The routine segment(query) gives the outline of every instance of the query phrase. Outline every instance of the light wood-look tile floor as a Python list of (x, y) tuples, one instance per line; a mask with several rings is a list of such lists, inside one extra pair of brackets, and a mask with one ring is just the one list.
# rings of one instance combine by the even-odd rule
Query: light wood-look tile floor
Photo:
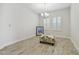
[(58, 38), (54, 39), (56, 40), (56, 42), (54, 46), (46, 44), (39, 43), (39, 37), (32, 37), (34, 38), (27, 39), (16, 43), (6, 47), (0, 50), (0, 55), (78, 55), (79, 54), (77, 50), (75, 48), (70, 39), (62, 38)]

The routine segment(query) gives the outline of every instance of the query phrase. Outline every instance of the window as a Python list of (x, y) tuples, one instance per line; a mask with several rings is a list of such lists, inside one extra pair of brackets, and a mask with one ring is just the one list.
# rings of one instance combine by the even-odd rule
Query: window
[(62, 24), (61, 26), (62, 21), (61, 23), (62, 19), (61, 17), (54, 17), (51, 19), (48, 18), (44, 19), (44, 26), (47, 31), (47, 29), (52, 30), (50, 29), (55, 30), (61, 30), (61, 28)]
[(62, 22), (60, 21), (62, 21), (61, 18), (62, 17), (57, 17), (57, 30), (61, 30), (62, 25), (61, 24)]
[(50, 26), (50, 19), (49, 18), (45, 18), (44, 21), (44, 26), (45, 28), (49, 28)]
[(57, 21), (56, 17), (53, 17), (52, 22), (51, 20), (52, 24), (51, 22), (51, 28), (52, 26), (53, 30), (56, 30), (57, 26), (56, 28), (57, 24), (56, 25)]

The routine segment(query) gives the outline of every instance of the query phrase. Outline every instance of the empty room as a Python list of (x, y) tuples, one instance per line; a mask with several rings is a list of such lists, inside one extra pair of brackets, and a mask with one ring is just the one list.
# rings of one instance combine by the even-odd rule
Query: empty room
[(0, 3), (0, 55), (79, 55), (79, 34), (78, 36), (79, 30), (79, 4), (77, 3)]

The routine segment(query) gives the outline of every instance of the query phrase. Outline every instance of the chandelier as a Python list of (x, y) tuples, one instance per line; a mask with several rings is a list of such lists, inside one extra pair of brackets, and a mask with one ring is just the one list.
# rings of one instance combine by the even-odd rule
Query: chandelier
[(48, 11), (47, 13), (48, 10), (46, 6), (46, 3), (44, 3), (44, 10), (41, 14), (42, 17), (48, 17), (49, 15)]

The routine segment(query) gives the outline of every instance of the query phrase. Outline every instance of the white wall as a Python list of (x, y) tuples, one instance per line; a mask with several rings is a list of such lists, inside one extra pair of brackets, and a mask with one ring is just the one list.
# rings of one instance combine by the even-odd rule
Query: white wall
[(72, 38), (71, 39), (78, 51), (79, 51), (79, 4), (72, 4), (71, 7), (71, 32)]
[(0, 28), (3, 30), (0, 30), (0, 48), (13, 43), (21, 40), (26, 39), (32, 36), (34, 36), (36, 31), (35, 32), (36, 28), (37, 24), (38, 26), (38, 18), (37, 14), (34, 13), (26, 7), (22, 7), (21, 4), (4, 4), (0, 5)]
[[(52, 17), (56, 17), (57, 16), (62, 17), (62, 29), (60, 31), (50, 30), (46, 30), (45, 33), (48, 34), (52, 34), (58, 37), (68, 37), (69, 39), (70, 35), (70, 8), (66, 8), (64, 9), (53, 11), (50, 13), (50, 19), (52, 19)], [(42, 25), (43, 25), (43, 19), (40, 17), (39, 21), (40, 21), (39, 24)], [(41, 22), (40, 20), (41, 19)]]

